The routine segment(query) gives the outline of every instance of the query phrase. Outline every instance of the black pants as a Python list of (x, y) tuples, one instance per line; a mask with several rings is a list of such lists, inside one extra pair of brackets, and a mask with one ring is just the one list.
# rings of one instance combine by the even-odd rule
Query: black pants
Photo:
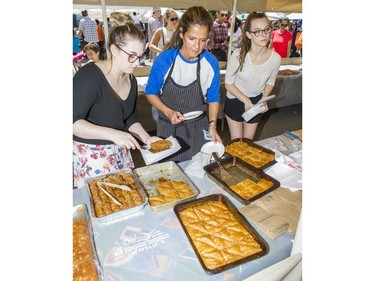
[(227, 61), (227, 53), (225, 51), (218, 49), (212, 49), (211, 52), (218, 60), (219, 61)]

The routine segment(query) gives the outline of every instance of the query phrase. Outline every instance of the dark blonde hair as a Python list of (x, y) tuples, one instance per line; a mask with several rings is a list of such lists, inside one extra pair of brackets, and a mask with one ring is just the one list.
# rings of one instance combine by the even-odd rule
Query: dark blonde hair
[[(108, 45), (111, 53), (111, 59), (112, 57), (112, 52), (110, 48), (112, 44), (118, 47), (122, 45), (126, 46), (128, 41), (134, 40), (138, 40), (143, 43), (145, 43), (145, 36), (144, 34), (134, 23), (130, 22), (125, 22), (118, 25), (113, 25), (109, 33)], [(111, 61), (111, 67), (109, 71), (104, 75), (107, 75), (112, 69), (112, 58)]]
[(166, 10), (165, 11), (162, 16), (163, 16), (164, 25), (162, 26), (166, 27), (167, 25), (167, 20), (172, 16), (170, 15), (174, 13), (178, 14), (177, 13), (174, 9), (169, 8)]
[(113, 25), (122, 25), (126, 23), (134, 23), (134, 21), (130, 14), (126, 13), (116, 12), (112, 12), (110, 16), (111, 21)]
[(145, 38), (144, 34), (137, 26), (130, 22), (120, 25), (116, 25), (112, 27), (109, 36), (108, 44), (110, 47), (113, 43), (116, 46), (122, 45), (126, 45), (127, 41), (132, 40), (139, 40), (139, 41), (144, 43), (145, 42)]
[(246, 20), (242, 28), (242, 39), (240, 53), (239, 58), (240, 66), (239, 64), (239, 69), (237, 69), (236, 72), (239, 70), (242, 71), (242, 70), (246, 56), (246, 54), (250, 51), (251, 47), (251, 40), (247, 37), (246, 32), (250, 32), (251, 30), (251, 24), (253, 20), (258, 19), (266, 18), (269, 24), (270, 24), (269, 20), (265, 13), (253, 12), (251, 12), (246, 19)]
[(100, 52), (100, 48), (98, 44), (94, 42), (90, 42), (84, 46), (84, 51), (88, 52), (86, 51), (88, 50), (92, 50), (96, 53)]
[(183, 41), (180, 36), (180, 33), (185, 34), (189, 29), (191, 25), (197, 24), (203, 26), (207, 26), (209, 33), (212, 28), (214, 20), (212, 16), (204, 7), (200, 6), (194, 6), (187, 9), (179, 20), (178, 24), (170, 40), (166, 45), (163, 50), (166, 50), (172, 48), (176, 48), (181, 49), (182, 45), (183, 45)]

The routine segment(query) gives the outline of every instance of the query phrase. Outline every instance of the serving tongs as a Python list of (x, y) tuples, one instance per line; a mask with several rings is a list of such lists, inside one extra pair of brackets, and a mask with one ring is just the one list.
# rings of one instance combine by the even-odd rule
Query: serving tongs
[(212, 156), (214, 157), (215, 161), (220, 169), (220, 176), (223, 182), (224, 181), (228, 186), (229, 187), (233, 185), (237, 184), (236, 180), (235, 180), (229, 172), (225, 169), (220, 161), (219, 157), (217, 153), (218, 152), (212, 152)]
[(128, 186), (124, 184), (118, 185), (120, 184), (108, 183), (110, 182), (99, 181), (98, 184), (106, 185), (110, 187), (118, 188), (126, 191), (131, 191), (132, 189)]
[(103, 192), (104, 193), (116, 204), (120, 206), (122, 205), (118, 200), (103, 188), (102, 184), (105, 182), (97, 182), (97, 185)]

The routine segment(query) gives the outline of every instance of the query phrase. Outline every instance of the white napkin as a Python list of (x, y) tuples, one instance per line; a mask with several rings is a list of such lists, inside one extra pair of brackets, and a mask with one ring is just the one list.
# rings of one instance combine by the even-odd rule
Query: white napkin
[(297, 151), (293, 153), (288, 156), (284, 154), (277, 150), (275, 150), (275, 160), (280, 163), (282, 163), (289, 166), (289, 167), (294, 169), (300, 172), (302, 172), (302, 149), (301, 151)]
[(148, 150), (141, 149), (140, 151), (144, 160), (146, 165), (149, 165), (165, 158), (176, 152), (181, 149), (181, 147), (177, 140), (173, 137), (171, 136), (166, 139), (166, 140), (170, 140), (172, 142), (172, 146), (171, 148), (157, 153), (153, 153)]
[(266, 174), (267, 174), (279, 181), (281, 186), (289, 188), (292, 191), (302, 190), (302, 172), (290, 167), (290, 166), (284, 163), (278, 162), (277, 163), (273, 165), (265, 170)]
[(185, 169), (185, 173), (186, 173), (192, 176), (200, 177), (204, 177), (206, 172), (203, 168), (205, 165), (209, 164), (211, 157), (211, 155), (206, 153), (198, 152), (197, 154), (193, 156), (191, 161), (189, 163)]

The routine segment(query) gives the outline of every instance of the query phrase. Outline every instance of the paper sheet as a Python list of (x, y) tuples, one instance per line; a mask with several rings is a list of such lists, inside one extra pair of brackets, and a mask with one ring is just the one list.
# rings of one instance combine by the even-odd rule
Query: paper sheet
[(172, 146), (171, 148), (157, 153), (153, 153), (148, 150), (145, 150), (141, 149), (140, 151), (142, 156), (144, 160), (146, 165), (149, 165), (165, 158), (171, 155), (181, 149), (181, 147), (177, 140), (173, 137), (171, 136), (166, 139), (166, 140), (170, 140), (172, 142)]

